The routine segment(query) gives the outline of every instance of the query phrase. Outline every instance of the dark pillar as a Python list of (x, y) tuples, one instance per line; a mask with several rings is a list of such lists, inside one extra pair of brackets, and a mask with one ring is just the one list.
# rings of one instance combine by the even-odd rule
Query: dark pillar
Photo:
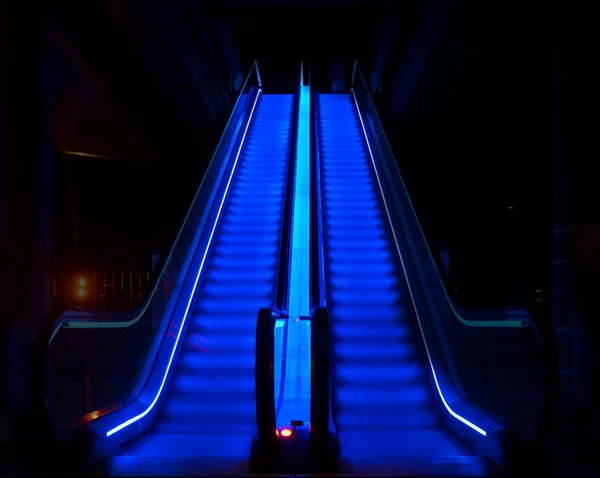
[(339, 55), (335, 54), (331, 60), (329, 70), (330, 74), (331, 86), (331, 93), (343, 92), (346, 88), (346, 72), (342, 61)]
[(409, 45), (407, 54), (398, 65), (395, 82), (391, 95), (391, 103), (392, 113), (395, 118), (399, 118), (410, 98), (441, 31), (445, 24), (450, 7), (450, 2), (440, 1), (423, 2), (423, 19)]
[(582, 329), (581, 315), (577, 309), (575, 291), (575, 277), (571, 257), (571, 231), (569, 223), (565, 177), (564, 149), (561, 140), (561, 103), (562, 99), (561, 78), (562, 74), (561, 49), (562, 44), (560, 22), (562, 15), (560, 2), (557, 1), (555, 15), (556, 71), (554, 123), (554, 162), (553, 207), (554, 229), (553, 298), (554, 330), (558, 355), (559, 377), (558, 428), (557, 433), (560, 438), (558, 445), (561, 449), (576, 447), (582, 435), (573, 419), (575, 410), (581, 410), (588, 404), (589, 396), (588, 386), (590, 353), (589, 338)]
[(393, 116), (398, 119), (410, 110), (410, 120), (405, 122), (403, 127), (413, 127), (426, 118), (442, 104), (475, 50), (480, 46), (506, 4), (505, 0), (489, 0), (485, 2), (456, 2), (441, 0), (431, 0), (423, 4), (423, 19), (410, 42), (407, 53), (398, 65), (390, 98)]
[(190, 55), (195, 55), (195, 66), (190, 68), (193, 72), (194, 77), (200, 86), (200, 91), (205, 104), (213, 119), (225, 122), (229, 115), (230, 102), (227, 92), (226, 84), (220, 70), (215, 50), (215, 46), (211, 40), (208, 29), (208, 25), (198, 2), (191, 2), (188, 7), (181, 9), (182, 24), (187, 26), (187, 35), (182, 28), (181, 34), (184, 40), (180, 46), (188, 51)]
[(383, 71), (387, 62), (388, 57), (395, 38), (398, 22), (397, 16), (391, 16), (385, 20), (381, 29), (380, 38), (374, 53), (368, 78), (369, 86), (372, 92), (376, 93), (382, 89), (382, 83)]
[(239, 54), (235, 41), (233, 30), (230, 23), (227, 19), (219, 18), (211, 20), (212, 29), (216, 42), (222, 58), (225, 64), (228, 76), (229, 90), (237, 92), (241, 86), (244, 78), (240, 63)]
[(0, 325), (2, 333), (0, 337), (1, 397), (2, 412), (14, 418), (25, 411), (28, 404), (29, 345), (35, 335), (38, 323), (47, 312), (49, 301), (49, 254), (51, 238), (51, 144), (44, 40), (46, 31), (46, 2), (12, 2), (0, 2), (1, 67), (0, 118), (0, 299)]

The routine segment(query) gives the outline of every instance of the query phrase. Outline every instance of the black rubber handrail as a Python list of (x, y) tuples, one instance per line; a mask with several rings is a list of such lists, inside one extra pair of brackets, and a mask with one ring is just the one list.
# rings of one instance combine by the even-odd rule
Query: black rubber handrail
[[(324, 218), (321, 171), (320, 142), (319, 96), (315, 91), (312, 98), (312, 117), (313, 139), (311, 151), (312, 166), (314, 171), (314, 197), (315, 197), (313, 214), (311, 227), (313, 232), (312, 240), (313, 260), (311, 283), (313, 302), (313, 309), (322, 308), (326, 310), (327, 300), (327, 285), (328, 277), (326, 272), (328, 259), (325, 253), (326, 241), (324, 234), (323, 223)], [(335, 409), (334, 405), (335, 389), (335, 383), (330, 376), (329, 391), (329, 407), (331, 419), (335, 424)], [(335, 369), (335, 355), (329, 354), (329, 370)], [(332, 325), (328, 318), (328, 334), (331, 340)]]
[(276, 428), (275, 403), (274, 358), (274, 341), (275, 317), (271, 308), (261, 308), (258, 313), (256, 329), (255, 372), (256, 418), (259, 441), (263, 449), (271, 448), (273, 444), (277, 441)]
[(288, 171), (285, 190), (284, 210), (282, 215), (281, 226), (280, 248), (277, 267), (278, 273), (278, 282), (275, 303), (276, 309), (281, 313), (285, 314), (287, 307), (289, 287), (289, 266), (291, 250), (291, 223), (293, 215), (293, 191), (295, 179), (296, 164), (295, 157), (297, 145), (297, 129), (299, 101), (299, 92), (294, 95), (291, 128), (291, 135), (288, 154)]
[(315, 92), (311, 92), (311, 148), (310, 152), (311, 158), (311, 197), (313, 198), (311, 206), (311, 308), (320, 307), (326, 307), (326, 297), (325, 264), (322, 220), (323, 216), (320, 164), (320, 134), (318, 108), (318, 94)]
[(311, 397), (310, 416), (311, 428), (310, 432), (311, 444), (317, 450), (326, 451), (329, 437), (330, 397), (330, 375), (331, 369), (330, 356), (330, 333), (328, 313), (326, 308), (320, 307), (311, 311)]
[(331, 326), (326, 304), (325, 255), (323, 237), (323, 214), (320, 166), (320, 134), (318, 108), (318, 94), (314, 90), (311, 94), (311, 196), (313, 200), (311, 206), (311, 399), (311, 417), (310, 448), (315, 472), (334, 473), (339, 472), (337, 437), (332, 417), (332, 405), (333, 401), (332, 386), (333, 355), (331, 353)]

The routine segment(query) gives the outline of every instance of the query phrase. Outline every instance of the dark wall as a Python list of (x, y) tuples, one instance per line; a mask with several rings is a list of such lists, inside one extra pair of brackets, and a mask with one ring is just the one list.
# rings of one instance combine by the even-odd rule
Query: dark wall
[(563, 32), (561, 36), (560, 60), (562, 65), (560, 78), (561, 96), (560, 106), (562, 110), (561, 119), (561, 143), (566, 162), (566, 176), (570, 202), (569, 214), (572, 224), (587, 224), (600, 225), (600, 174), (597, 166), (598, 144), (594, 118), (597, 110), (597, 100), (592, 99), (598, 80), (597, 68), (594, 60), (597, 56), (598, 33), (590, 7), (586, 2), (562, 2), (561, 28)]
[[(152, 248), (157, 242), (167, 249), (182, 220), (211, 156), (230, 111), (231, 101), (229, 71), (239, 69), (235, 48), (224, 48), (230, 38), (221, 36), (216, 42), (209, 23), (196, 2), (117, 2), (109, 0), (94, 0), (78, 7), (62, 1), (53, 2), (51, 11), (52, 35), (49, 41), (49, 60), (53, 73), (53, 144), (55, 151), (54, 262), (57, 269), (84, 267), (133, 268), (149, 262)], [(64, 155), (61, 151), (84, 152), (107, 157)]]
[[(142, 221), (154, 219), (156, 203), (165, 209), (185, 211), (187, 192), (195, 187), (222, 125), (217, 121), (199, 126), (197, 119), (211, 114), (206, 102), (212, 89), (202, 90), (200, 79), (211, 85), (220, 76), (224, 91), (231, 85), (214, 30), (220, 21), (230, 22), (244, 75), (253, 60), (258, 60), (266, 90), (293, 90), (297, 85), (299, 60), (310, 62), (315, 86), (328, 87), (330, 60), (337, 54), (349, 71), (356, 57), (367, 71), (380, 42), (382, 25), (393, 15), (397, 20), (396, 34), (384, 69), (383, 92), (376, 98), (402, 170), (433, 248), (438, 250), (444, 242), (450, 244), (454, 275), (471, 302), (508, 302), (522, 285), (539, 281), (547, 251), (540, 245), (549, 218), (548, 187), (550, 143), (549, 107), (551, 103), (550, 66), (551, 21), (544, 10), (507, 1), (494, 3), (494, 8), (476, 10), (469, 2), (455, 3), (450, 18), (400, 119), (386, 115), (398, 68), (410, 52), (411, 42), (424, 21), (421, 4), (398, 2), (392, 5), (341, 5), (325, 8), (302, 5), (220, 5), (214, 1), (193, 13), (198, 31), (169, 37), (156, 16), (158, 4), (149, 12), (137, 1), (126, 8), (109, 2), (103, 12), (116, 38), (121, 38), (135, 62), (128, 66), (126, 83), (118, 83), (105, 53), (94, 51), (86, 60), (96, 60), (98, 76), (124, 109), (134, 113), (132, 120), (140, 134), (151, 141), (150, 151), (171, 162), (185, 155), (179, 174), (159, 175), (140, 165), (102, 164), (97, 175), (99, 186), (82, 187), (92, 174), (92, 162), (72, 169), (73, 181), (86, 205), (80, 206), (81, 251), (119, 240), (124, 244), (158, 234), (159, 227), (142, 226)], [(114, 225), (135, 209), (145, 187), (154, 192), (144, 198), (150, 210), (122, 223), (137, 228), (129, 232)], [(109, 188), (128, 205), (113, 213), (98, 199)], [(203, 136), (204, 150), (182, 146), (182, 131), (197, 131), (193, 143)], [(137, 81), (144, 81), (142, 92), (153, 101), (145, 105), (142, 97), (126, 94)], [(183, 25), (181, 12), (170, 13), (163, 22), (168, 25)], [(178, 53), (176, 57), (152, 52), (160, 46)], [(452, 82), (441, 83), (454, 65), (456, 70)], [(109, 222), (105, 228), (92, 224), (96, 217)], [(174, 219), (175, 215), (164, 214), (163, 226)], [(184, 65), (197, 57), (197, 67)], [(190, 182), (184, 188), (179, 180)]]
[(83, 266), (108, 269), (125, 265), (132, 267), (148, 266), (150, 259), (150, 251), (160, 237), (162, 231), (169, 227), (174, 228), (181, 215), (173, 210), (173, 201), (168, 200), (169, 193), (173, 194), (172, 185), (168, 180), (168, 168), (165, 163), (104, 160), (100, 163), (92, 158), (88, 160), (55, 153), (54, 225), (55, 229), (55, 258), (68, 261), (77, 260)]
[[(432, 105), (428, 93), (435, 89), (439, 78), (445, 74), (443, 64), (451, 62), (453, 58), (438, 58), (435, 51), (401, 117), (395, 120), (388, 115), (388, 131), (419, 215), (432, 246), (438, 250), (445, 241), (450, 245), (452, 274), (464, 302), (472, 306), (501, 305), (533, 297), (534, 290), (547, 280), (551, 254), (552, 211), (551, 206), (553, 67), (551, 10), (521, 7), (506, 1), (475, 44), (465, 45), (471, 52), (453, 84), (447, 85), (448, 93), (436, 104)], [(462, 13), (462, 21), (478, 21)], [(378, 101), (385, 111), (385, 96)], [(442, 37), (439, 41), (448, 43), (451, 39)]]
[(98, 155), (147, 158), (156, 158), (158, 153), (134, 121), (132, 116), (106, 87), (97, 75), (70, 47), (58, 31), (54, 28), (47, 40), (46, 45), (52, 81), (52, 145), (55, 150), (92, 153)]
[(234, 8), (222, 6), (215, 2), (207, 8), (207, 15), (228, 18), (232, 22), (242, 63), (246, 71), (254, 59), (259, 62), (265, 87), (280, 85), (284, 88), (294, 88), (297, 83), (300, 61), (304, 60), (312, 65), (315, 83), (324, 78), (327, 83), (330, 62), (335, 55), (339, 56), (349, 71), (354, 58), (369, 60), (377, 43), (380, 29), (387, 16), (398, 11), (412, 11), (416, 7), (399, 2), (387, 5), (359, 4), (318, 5), (280, 2), (272, 5), (238, 5)]

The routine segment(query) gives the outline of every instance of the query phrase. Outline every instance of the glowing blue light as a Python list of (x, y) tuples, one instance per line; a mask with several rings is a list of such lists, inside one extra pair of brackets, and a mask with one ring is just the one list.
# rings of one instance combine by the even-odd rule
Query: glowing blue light
[(292, 236), (290, 267), (289, 304), (288, 314), (292, 319), (308, 315), (310, 311), (309, 292), (310, 268), (309, 246), (310, 240), (310, 86), (300, 86), (297, 134), (295, 179), (294, 189), (292, 225)]
[[(440, 388), (430, 353), (421, 323), (420, 317), (417, 309), (411, 285), (409, 281), (401, 252), (395, 230), (392, 226), (391, 229), (396, 247), (402, 266), (404, 273), (419, 326), (436, 386), (439, 395), (447, 411), (456, 419), (482, 435), (487, 436), (486, 431), (469, 421), (452, 410), (446, 401)], [(352, 90), (353, 97), (357, 110), (373, 166), (383, 201), (390, 226), (392, 225), (392, 222), (388, 206), (383, 191), (380, 179), (366, 131), (354, 90)]]
[(157, 392), (155, 397), (146, 410), (108, 431), (105, 435), (108, 437), (129, 426), (147, 415), (153, 408), (156, 404), (162, 392), (172, 365), (173, 360), (188, 314), (199, 281), (212, 241), (227, 195), (231, 182), (233, 178), (240, 155), (245, 142), (246, 135), (251, 122), (255, 107), (261, 93), (260, 89), (251, 110), (250, 116), (245, 128), (243, 135), (226, 188), (221, 201), (214, 224), (212, 228), (206, 248), (191, 292), (179, 329), (161, 384)]
[(290, 425), (293, 420), (308, 422), (310, 417), (310, 322), (298, 320), (302, 316), (307, 316), (310, 311), (310, 194), (310, 86), (304, 86), (302, 64), (299, 94), (295, 167), (291, 230), (291, 246), (288, 303), (288, 313), (289, 319), (285, 344), (284, 357), (280, 355), (276, 357), (278, 367), (284, 366), (286, 379), (284, 383), (283, 396), (276, 419), (278, 425)]

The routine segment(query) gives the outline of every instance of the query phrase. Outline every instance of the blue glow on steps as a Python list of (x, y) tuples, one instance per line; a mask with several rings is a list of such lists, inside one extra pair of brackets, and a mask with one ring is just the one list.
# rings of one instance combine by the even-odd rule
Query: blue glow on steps
[(139, 442), (124, 452), (124, 456), (167, 458), (202, 457), (213, 459), (228, 459), (238, 462), (249, 459), (252, 436), (256, 433), (254, 386), (254, 350), (256, 314), (260, 307), (271, 306), (275, 292), (277, 275), (276, 269), (288, 159), (293, 95), (260, 95), (239, 162), (238, 172), (233, 179), (205, 266), (205, 274), (197, 290), (189, 326), (166, 398), (151, 429)]
[(327, 300), (332, 326), (334, 398), (334, 415), (339, 436), (343, 461), (356, 466), (361, 462), (393, 465), (406, 457), (435, 458), (468, 454), (447, 436), (434, 403), (427, 369), (428, 365), (416, 324), (416, 319), (402, 271), (395, 268), (394, 250), (389, 239), (389, 227), (352, 96), (345, 94), (319, 95), (321, 177), (323, 182), (324, 239), (326, 256)]
[(154, 369), (154, 374), (161, 382), (157, 392), (151, 391), (148, 393), (151, 402), (144, 411), (130, 418), (111, 429), (106, 432), (106, 436), (109, 437), (134, 424), (147, 415), (155, 406), (162, 395), (165, 385), (174, 365), (174, 356), (179, 347), (181, 335), (188, 320), (191, 305), (196, 292), (199, 281), (205, 265), (207, 257), (211, 248), (215, 233), (223, 211), (223, 206), (228, 195), (232, 180), (234, 175), (237, 171), (238, 162), (242, 148), (245, 144), (246, 136), (258, 99), (261, 91), (256, 98), (252, 107), (241, 141), (240, 146), (234, 160), (231, 174), (227, 181), (225, 189), (218, 208), (216, 218), (212, 227), (207, 244), (203, 253), (202, 259), (195, 276), (195, 278), (189, 298), (183, 299), (188, 301), (180, 321), (174, 343), (171, 347), (169, 359), (164, 369)]

